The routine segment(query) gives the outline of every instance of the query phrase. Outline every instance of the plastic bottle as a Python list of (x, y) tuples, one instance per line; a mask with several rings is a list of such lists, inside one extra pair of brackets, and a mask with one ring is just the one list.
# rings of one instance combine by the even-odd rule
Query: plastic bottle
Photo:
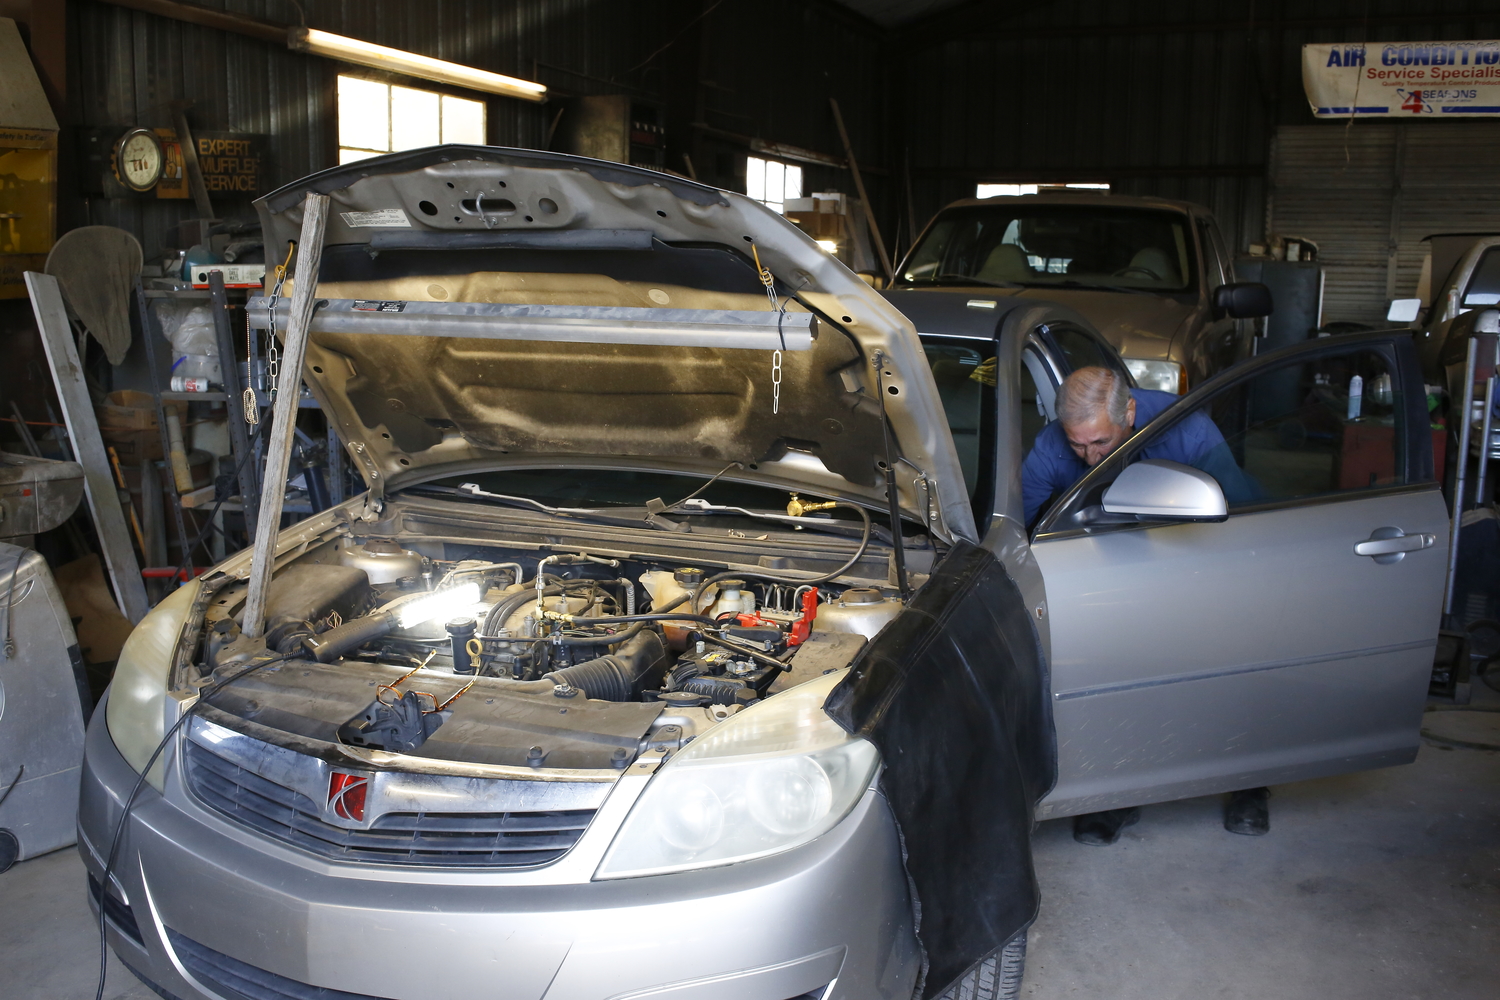
[(1363, 381), (1360, 375), (1354, 375), (1351, 379), (1349, 384), (1346, 420), (1351, 422), (1360, 419), (1362, 406)]

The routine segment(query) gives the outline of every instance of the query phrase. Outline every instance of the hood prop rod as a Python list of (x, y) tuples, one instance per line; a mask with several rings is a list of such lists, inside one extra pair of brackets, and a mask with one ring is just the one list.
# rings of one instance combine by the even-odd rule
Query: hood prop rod
[(316, 291), (330, 197), (309, 191), (304, 202), (302, 225), (295, 267), (295, 285), (283, 347), (281, 378), (274, 402), (273, 419), (264, 471), (245, 609), (241, 620), (243, 634), (254, 639), (265, 634), (265, 612), (284, 500), (289, 462), (294, 439), (302, 372), (311, 320), (317, 304)]
[(893, 456), (893, 446), (891, 426), (886, 407), (886, 395), (883, 384), (883, 368), (888, 360), (882, 351), (877, 350), (872, 358), (875, 368), (877, 391), (883, 427), (885, 466), (884, 475), (894, 559), (897, 587), (903, 601), (908, 599), (910, 592), (904, 556), (904, 544)]

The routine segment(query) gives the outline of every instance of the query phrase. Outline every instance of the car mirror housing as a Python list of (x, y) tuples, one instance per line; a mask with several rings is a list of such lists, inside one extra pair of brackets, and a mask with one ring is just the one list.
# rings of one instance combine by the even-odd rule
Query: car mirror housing
[(1105, 513), (1135, 515), (1138, 519), (1157, 520), (1219, 521), (1227, 518), (1227, 505), (1222, 489), (1214, 478), (1206, 473), (1182, 464), (1159, 459), (1146, 459), (1126, 467), (1103, 494), (1102, 503)]
[(1422, 301), (1419, 297), (1409, 299), (1397, 299), (1391, 300), (1386, 318), (1387, 322), (1402, 323), (1411, 323), (1417, 320), (1422, 307)]
[(1215, 290), (1213, 298), (1213, 309), (1217, 318), (1256, 318), (1268, 316), (1272, 313), (1274, 304), (1270, 289), (1264, 283), (1254, 282), (1223, 284)]

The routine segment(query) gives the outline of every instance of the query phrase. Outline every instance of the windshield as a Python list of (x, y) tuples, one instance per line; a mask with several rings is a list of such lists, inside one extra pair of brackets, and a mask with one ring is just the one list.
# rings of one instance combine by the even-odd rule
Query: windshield
[(1031, 287), (1089, 287), (1129, 291), (1164, 292), (1193, 292), (1196, 278), (1187, 216), (1179, 212), (1090, 205), (1053, 205), (1028, 201), (1007, 204), (971, 206), (944, 212), (912, 252), (899, 280), (913, 285), (976, 284)]

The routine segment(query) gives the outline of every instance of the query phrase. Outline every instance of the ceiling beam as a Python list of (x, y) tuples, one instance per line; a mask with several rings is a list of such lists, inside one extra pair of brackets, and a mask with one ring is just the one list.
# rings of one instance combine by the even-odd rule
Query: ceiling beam
[(187, 23), (243, 35), (286, 46), (288, 25), (267, 22), (245, 16), (173, 0), (101, 0), (106, 3)]

